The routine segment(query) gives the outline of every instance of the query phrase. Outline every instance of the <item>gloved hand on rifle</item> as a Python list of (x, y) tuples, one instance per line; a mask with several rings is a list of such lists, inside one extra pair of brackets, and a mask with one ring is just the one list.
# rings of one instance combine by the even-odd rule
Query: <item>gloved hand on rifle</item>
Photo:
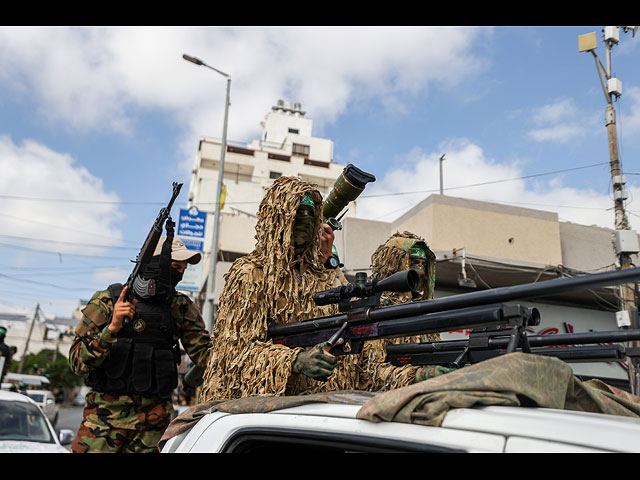
[(415, 383), (417, 383), (431, 378), (449, 373), (457, 369), (436, 365), (432, 365), (419, 368), (416, 373)]
[[(311, 378), (324, 379), (331, 375), (337, 364), (338, 359), (328, 351), (333, 347), (329, 345), (327, 341), (323, 343), (303, 349), (298, 355), (292, 366), (293, 373), (301, 373)], [(339, 339), (336, 345), (341, 344), (343, 340)]]

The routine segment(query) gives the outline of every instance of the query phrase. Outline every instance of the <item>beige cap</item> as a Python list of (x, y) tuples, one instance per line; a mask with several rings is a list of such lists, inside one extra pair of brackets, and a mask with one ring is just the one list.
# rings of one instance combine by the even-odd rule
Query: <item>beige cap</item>
[[(183, 241), (179, 237), (174, 237), (172, 245), (172, 260), (178, 261), (182, 261), (186, 260), (189, 264), (197, 264), (201, 259), (201, 255), (199, 252), (187, 249)], [(158, 244), (154, 252), (154, 256), (160, 255), (162, 251), (162, 247), (166, 239), (166, 235), (159, 239)]]

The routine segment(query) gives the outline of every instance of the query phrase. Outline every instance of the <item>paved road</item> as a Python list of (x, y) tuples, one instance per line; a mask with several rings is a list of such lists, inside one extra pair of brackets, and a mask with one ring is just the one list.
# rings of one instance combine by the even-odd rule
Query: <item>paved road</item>
[[(80, 424), (82, 417), (83, 407), (79, 406), (64, 406), (59, 409), (58, 421), (56, 426), (56, 430), (67, 429), (71, 429), (74, 433), (74, 437)], [(65, 445), (65, 448), (69, 449), (70, 445)]]

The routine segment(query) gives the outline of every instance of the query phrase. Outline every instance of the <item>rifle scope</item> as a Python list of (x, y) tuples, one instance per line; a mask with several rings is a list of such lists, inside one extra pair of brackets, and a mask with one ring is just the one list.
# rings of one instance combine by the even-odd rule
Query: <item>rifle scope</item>
[(405, 270), (394, 274), (382, 280), (374, 278), (367, 280), (366, 273), (362, 272), (356, 273), (356, 281), (344, 286), (338, 287), (322, 292), (315, 293), (313, 297), (314, 301), (317, 305), (322, 306), (341, 302), (356, 297), (370, 297), (384, 291), (395, 292), (403, 292), (414, 291), (418, 289), (420, 285), (419, 274), (413, 270)]

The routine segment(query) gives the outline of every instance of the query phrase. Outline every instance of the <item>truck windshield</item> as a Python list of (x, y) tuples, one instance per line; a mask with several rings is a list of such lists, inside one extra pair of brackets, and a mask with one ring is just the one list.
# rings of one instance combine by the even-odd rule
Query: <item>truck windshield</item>
[(32, 441), (34, 442), (55, 443), (54, 439), (43, 415), (37, 406), (29, 403), (21, 402), (0, 401), (0, 440)]

